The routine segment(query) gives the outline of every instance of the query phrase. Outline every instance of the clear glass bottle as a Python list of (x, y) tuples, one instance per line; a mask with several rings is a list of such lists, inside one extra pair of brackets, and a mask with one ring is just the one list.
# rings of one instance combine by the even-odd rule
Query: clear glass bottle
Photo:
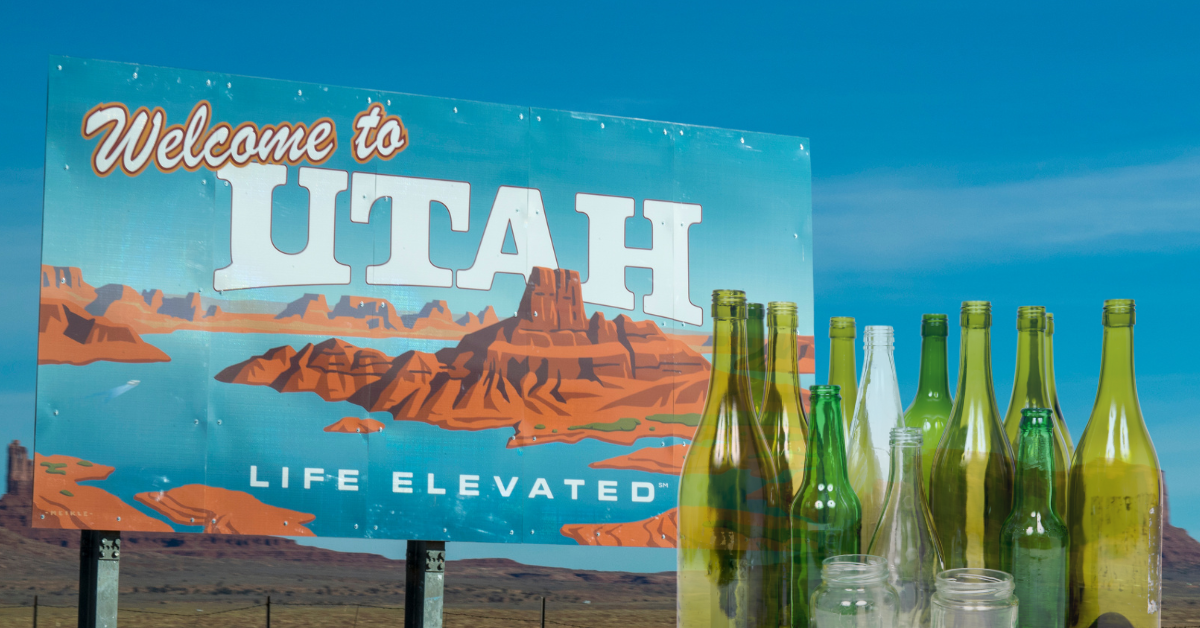
[(962, 306), (961, 319), (962, 330), (958, 384), (951, 416), (936, 453), (931, 475), (930, 509), (936, 523), (946, 566), (952, 569), (966, 567), (995, 569), (999, 567), (999, 536), (1001, 527), (1010, 512), (1014, 472), (1013, 456), (997, 410), (991, 373), (990, 330), (990, 303), (983, 301), (965, 301)]
[(1054, 446), (1053, 411), (1049, 409), (1031, 408), (1022, 410), (1013, 509), (1001, 532), (1001, 569), (1014, 576), (1017, 596), (1021, 601), (1019, 622), (1022, 628), (1063, 628), (1066, 622), (1067, 594), (1068, 530), (1054, 508), (1053, 492), (1059, 489), (1054, 481), (1056, 460)]
[(1074, 452), (1074, 442), (1062, 412), (1057, 393), (1055, 376), (1053, 340), (1054, 328), (1054, 319), (1052, 313), (1046, 312), (1047, 328), (1045, 338), (1045, 355), (1047, 384), (1049, 399), (1052, 403), (1056, 421), (1066, 444), (1069, 460), (1073, 460)]
[(805, 472), (802, 483), (791, 506), (791, 592), (790, 601), (792, 626), (807, 627), (812, 620), (810, 605), (813, 594), (821, 583), (822, 563), (828, 557), (860, 553), (861, 508), (847, 474), (840, 400), (837, 386), (819, 385), (810, 387), (811, 408)]
[(889, 580), (899, 596), (900, 625), (913, 628), (926, 627), (930, 622), (930, 601), (935, 589), (936, 575), (945, 569), (935, 526), (924, 494), (921, 474), (922, 430), (918, 428), (894, 428), (891, 432), (891, 466), (885, 503), (880, 521), (867, 553), (884, 558), (889, 568)]
[[(1005, 430), (1014, 454), (1018, 451), (1023, 410), (1027, 408), (1050, 408), (1051, 404), (1045, 370), (1046, 363), (1043, 353), (1045, 346), (1045, 311), (1043, 306), (1020, 306), (1017, 312), (1017, 355), (1012, 395), (1004, 421)], [(1056, 422), (1052, 424), (1054, 467), (1054, 508), (1057, 513), (1066, 513), (1066, 479), (1070, 461), (1065, 440)]]
[(1138, 628), (1159, 628), (1161, 621), (1161, 552), (1163, 503), (1159, 462), (1140, 408), (1134, 373), (1133, 327), (1135, 322), (1134, 300), (1116, 299), (1104, 303), (1102, 364), (1097, 396), (1088, 424), (1079, 442), (1069, 477), (1068, 525), (1070, 538), (1068, 627), (1077, 628), (1116, 625)]
[(1011, 575), (1001, 571), (987, 569), (961, 568), (944, 571), (938, 575), (936, 589), (932, 603), (932, 628), (1016, 628), (1018, 617), (1018, 600), (1014, 593), (1014, 582)]
[(838, 386), (841, 394), (841, 413), (844, 423), (842, 433), (848, 437), (850, 431), (850, 424), (854, 417), (857, 397), (857, 384), (858, 372), (856, 366), (856, 325), (854, 317), (831, 317), (830, 322), (830, 358), (828, 379), (830, 385)]
[(678, 577), (677, 592), (678, 626), (690, 628), (778, 628), (782, 603), (782, 537), (786, 526), (774, 466), (755, 415), (746, 376), (746, 309), (743, 291), (719, 290), (713, 292), (713, 347), (709, 389), (701, 419), (687, 453), (680, 478), (678, 522)]
[(863, 516), (862, 546), (868, 546), (879, 520), (887, 488), (887, 475), (891, 466), (890, 431), (896, 427), (903, 427), (903, 416), (893, 356), (893, 329), (889, 326), (866, 326), (864, 336), (864, 365), (856, 404), (856, 414), (851, 424), (847, 453), (850, 479), (862, 506)]
[(746, 337), (748, 352), (748, 379), (756, 413), (761, 416), (763, 398), (766, 384), (765, 371), (765, 330), (764, 323), (766, 311), (762, 303), (747, 303), (747, 333)]
[[(827, 558), (822, 565), (822, 584), (812, 597), (813, 615), (812, 628), (900, 628), (909, 626), (900, 622), (898, 611), (899, 606), (897, 593), (888, 582), (888, 569), (885, 561), (878, 556), (864, 555), (843, 555)], [(793, 628), (804, 628), (794, 623)]]
[(948, 327), (948, 317), (944, 314), (925, 314), (922, 318), (922, 344), (919, 381), (916, 396), (903, 415), (906, 427), (919, 428), (923, 431), (922, 460), (922, 485), (925, 489), (927, 498), (930, 485), (930, 476), (934, 455), (953, 407), (953, 399), (948, 387), (947, 345)]

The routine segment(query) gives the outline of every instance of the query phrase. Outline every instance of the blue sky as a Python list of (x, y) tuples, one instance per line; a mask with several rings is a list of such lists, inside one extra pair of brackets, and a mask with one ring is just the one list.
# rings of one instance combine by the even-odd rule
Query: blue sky
[[(1017, 305), (1043, 304), (1056, 313), (1059, 393), (1074, 436), (1080, 436), (1094, 397), (1100, 350), (1100, 308), (1104, 298), (1136, 298), (1139, 310), (1137, 362), (1142, 405), (1170, 484), (1173, 522), (1200, 532), (1200, 458), (1193, 454), (1200, 403), (1200, 363), (1193, 358), (1187, 331), (1197, 322), (1200, 241), (1200, 40), (1192, 33), (1200, 8), (1186, 3), (1055, 5), (1010, 2), (993, 8), (945, 3), (912, 8), (883, 3), (802, 3), (739, 5), (612, 3), (396, 5), (374, 8), (301, 2), (261, 8), (242, 3), (208, 3), (201, 9), (148, 4), (93, 14), (92, 5), (11, 6), (0, 29), (0, 49), (5, 57), (0, 115), (0, 289), (7, 298), (0, 315), (0, 438), (31, 440), (47, 54), (67, 55), (662, 120), (810, 137), (812, 146), (816, 316), (818, 331), (831, 315), (854, 315), (863, 324), (891, 324), (898, 328), (896, 359), (905, 398), (915, 389), (920, 313), (955, 312), (963, 299), (991, 299), (995, 305), (994, 367), (997, 396), (1004, 406), (1012, 383)], [(670, 553), (557, 555), (531, 547), (515, 557), (531, 562), (669, 569)], [(825, 342), (818, 335), (819, 381), (824, 381)], [(487, 555), (489, 547), (469, 547), (458, 555)]]

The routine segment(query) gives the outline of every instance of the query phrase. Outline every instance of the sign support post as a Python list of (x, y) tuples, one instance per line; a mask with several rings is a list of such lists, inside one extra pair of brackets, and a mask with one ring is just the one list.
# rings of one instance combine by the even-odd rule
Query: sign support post
[(120, 533), (115, 531), (81, 530), (80, 577), (78, 612), (78, 628), (117, 628), (117, 616), (119, 581)]
[(443, 628), (443, 609), (445, 550), (445, 541), (430, 541), (408, 540), (406, 549), (405, 628)]

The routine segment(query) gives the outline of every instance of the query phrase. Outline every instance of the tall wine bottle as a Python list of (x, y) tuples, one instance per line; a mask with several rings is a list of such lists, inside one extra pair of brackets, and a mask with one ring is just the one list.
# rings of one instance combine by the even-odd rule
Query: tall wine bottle
[(953, 400), (948, 387), (947, 347), (948, 319), (946, 314), (925, 314), (922, 318), (922, 344), (919, 379), (916, 396), (904, 414), (904, 423), (906, 427), (921, 429), (923, 438), (921, 455), (922, 465), (922, 482), (927, 498), (930, 487), (930, 477), (934, 456), (953, 406)]
[(798, 320), (796, 303), (772, 302), (768, 304), (767, 337), (766, 386), (760, 422), (768, 448), (776, 465), (783, 504), (791, 504), (804, 475), (808, 424), (801, 399), (802, 390), (798, 368), (798, 355), (797, 330)]
[(1068, 529), (1054, 508), (1056, 485), (1056, 447), (1052, 409), (1030, 408), (1022, 410), (1012, 513), (1004, 524), (1001, 534), (1001, 570), (1013, 576), (1019, 602), (1018, 625), (1022, 627), (1063, 628), (1066, 622)]
[(819, 385), (810, 387), (811, 408), (804, 478), (791, 507), (791, 627), (808, 628), (811, 619), (810, 604), (813, 594), (821, 584), (822, 562), (829, 557), (848, 554), (859, 554), (863, 511), (848, 478), (838, 386)]
[(1054, 319), (1052, 313), (1046, 312), (1047, 328), (1045, 338), (1045, 357), (1048, 394), (1057, 423), (1067, 447), (1068, 460), (1073, 460), (1074, 452), (1074, 443), (1060, 405), (1057, 393), (1055, 376), (1053, 340), (1054, 328)]
[[(1018, 308), (1017, 325), (1017, 354), (1013, 390), (1004, 422), (1005, 429), (1013, 451), (1019, 451), (1020, 428), (1023, 418), (1022, 411), (1027, 408), (1052, 408), (1045, 371), (1046, 362), (1044, 357), (1046, 320), (1043, 306), (1022, 306)], [(1054, 432), (1052, 441), (1054, 461), (1054, 507), (1056, 514), (1065, 515), (1067, 503), (1066, 479), (1070, 461), (1065, 441), (1057, 421), (1052, 421), (1051, 426)]]
[(858, 372), (856, 366), (856, 325), (854, 317), (831, 317), (830, 322), (830, 345), (829, 384), (839, 387), (841, 399), (841, 413), (844, 423), (842, 433), (848, 436), (850, 429), (850, 423), (853, 419), (857, 397), (857, 384)]
[(862, 506), (863, 524), (862, 546), (868, 546), (878, 523), (886, 495), (888, 474), (891, 467), (890, 433), (893, 428), (904, 427), (901, 404), (893, 356), (893, 329), (889, 326), (866, 326), (864, 336), (864, 365), (856, 405), (856, 413), (851, 425), (848, 450), (849, 477)]
[(747, 332), (749, 383), (756, 413), (761, 415), (762, 407), (762, 401), (765, 389), (765, 331), (764, 327), (765, 309), (762, 303), (748, 303), (747, 308)]
[(1135, 628), (1159, 628), (1161, 620), (1161, 551), (1163, 502), (1158, 458), (1142, 416), (1134, 376), (1134, 301), (1115, 298), (1104, 302), (1102, 362), (1097, 396), (1089, 421), (1077, 447), (1069, 478), (1068, 524), (1070, 536), (1068, 627), (1081, 628), (1096, 626), (1131, 626)]
[(950, 419), (936, 452), (931, 474), (931, 511), (937, 525), (947, 569), (968, 568), (999, 569), (999, 534), (1004, 521), (1010, 513), (1014, 473), (1013, 457), (997, 408), (992, 380), (990, 338), (991, 312), (990, 303), (985, 301), (965, 301), (962, 307), (960, 357), (958, 384)]

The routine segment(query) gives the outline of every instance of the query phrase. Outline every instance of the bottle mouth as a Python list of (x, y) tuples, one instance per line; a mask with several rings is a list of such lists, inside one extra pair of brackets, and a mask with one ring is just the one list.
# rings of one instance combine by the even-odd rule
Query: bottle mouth
[(764, 320), (766, 310), (763, 304), (759, 303), (747, 303), (747, 315), (748, 319)]
[(881, 581), (889, 576), (887, 562), (882, 557), (870, 555), (854, 554), (829, 557), (822, 562), (822, 577), (827, 583), (852, 585), (857, 584), (867, 584)]
[(745, 292), (740, 290), (719, 289), (712, 292), (712, 318), (731, 319), (737, 318), (746, 319), (746, 309)]
[(814, 385), (809, 388), (811, 397), (816, 398), (840, 400), (840, 386), (836, 385), (822, 384), (824, 385)]
[(920, 446), (923, 442), (923, 430), (919, 428), (897, 427), (890, 430), (889, 437), (890, 445), (895, 446), (913, 445)]
[(1053, 415), (1053, 410), (1044, 408), (1027, 408), (1021, 410), (1021, 418), (1019, 426), (1020, 430), (1030, 429), (1038, 427), (1050, 427)]
[(830, 320), (830, 338), (856, 338), (856, 323), (854, 317), (832, 317)]
[(948, 316), (945, 314), (924, 314), (922, 317), (922, 324), (921, 333), (923, 337), (935, 336), (948, 337)]
[(1133, 299), (1109, 299), (1104, 302), (1103, 317), (1103, 324), (1107, 327), (1132, 327), (1135, 323), (1135, 303)]
[(1045, 331), (1046, 325), (1045, 306), (1019, 306), (1017, 316), (1017, 327), (1018, 331)]
[(864, 346), (874, 346), (884, 345), (891, 346), (894, 339), (894, 329), (890, 326), (872, 325), (865, 327), (864, 334)]
[(964, 599), (983, 599), (1007, 597), (1015, 588), (1013, 577), (1008, 573), (996, 570), (975, 568), (960, 568), (943, 571), (936, 576), (935, 584), (937, 593), (942, 596)]
[(798, 325), (797, 305), (793, 302), (782, 302), (774, 301), (767, 304), (767, 325), (774, 327), (782, 327), (795, 329)]
[(991, 304), (987, 301), (964, 301), (961, 306), (960, 323), (963, 328), (982, 329), (986, 329), (990, 328), (991, 322)]

